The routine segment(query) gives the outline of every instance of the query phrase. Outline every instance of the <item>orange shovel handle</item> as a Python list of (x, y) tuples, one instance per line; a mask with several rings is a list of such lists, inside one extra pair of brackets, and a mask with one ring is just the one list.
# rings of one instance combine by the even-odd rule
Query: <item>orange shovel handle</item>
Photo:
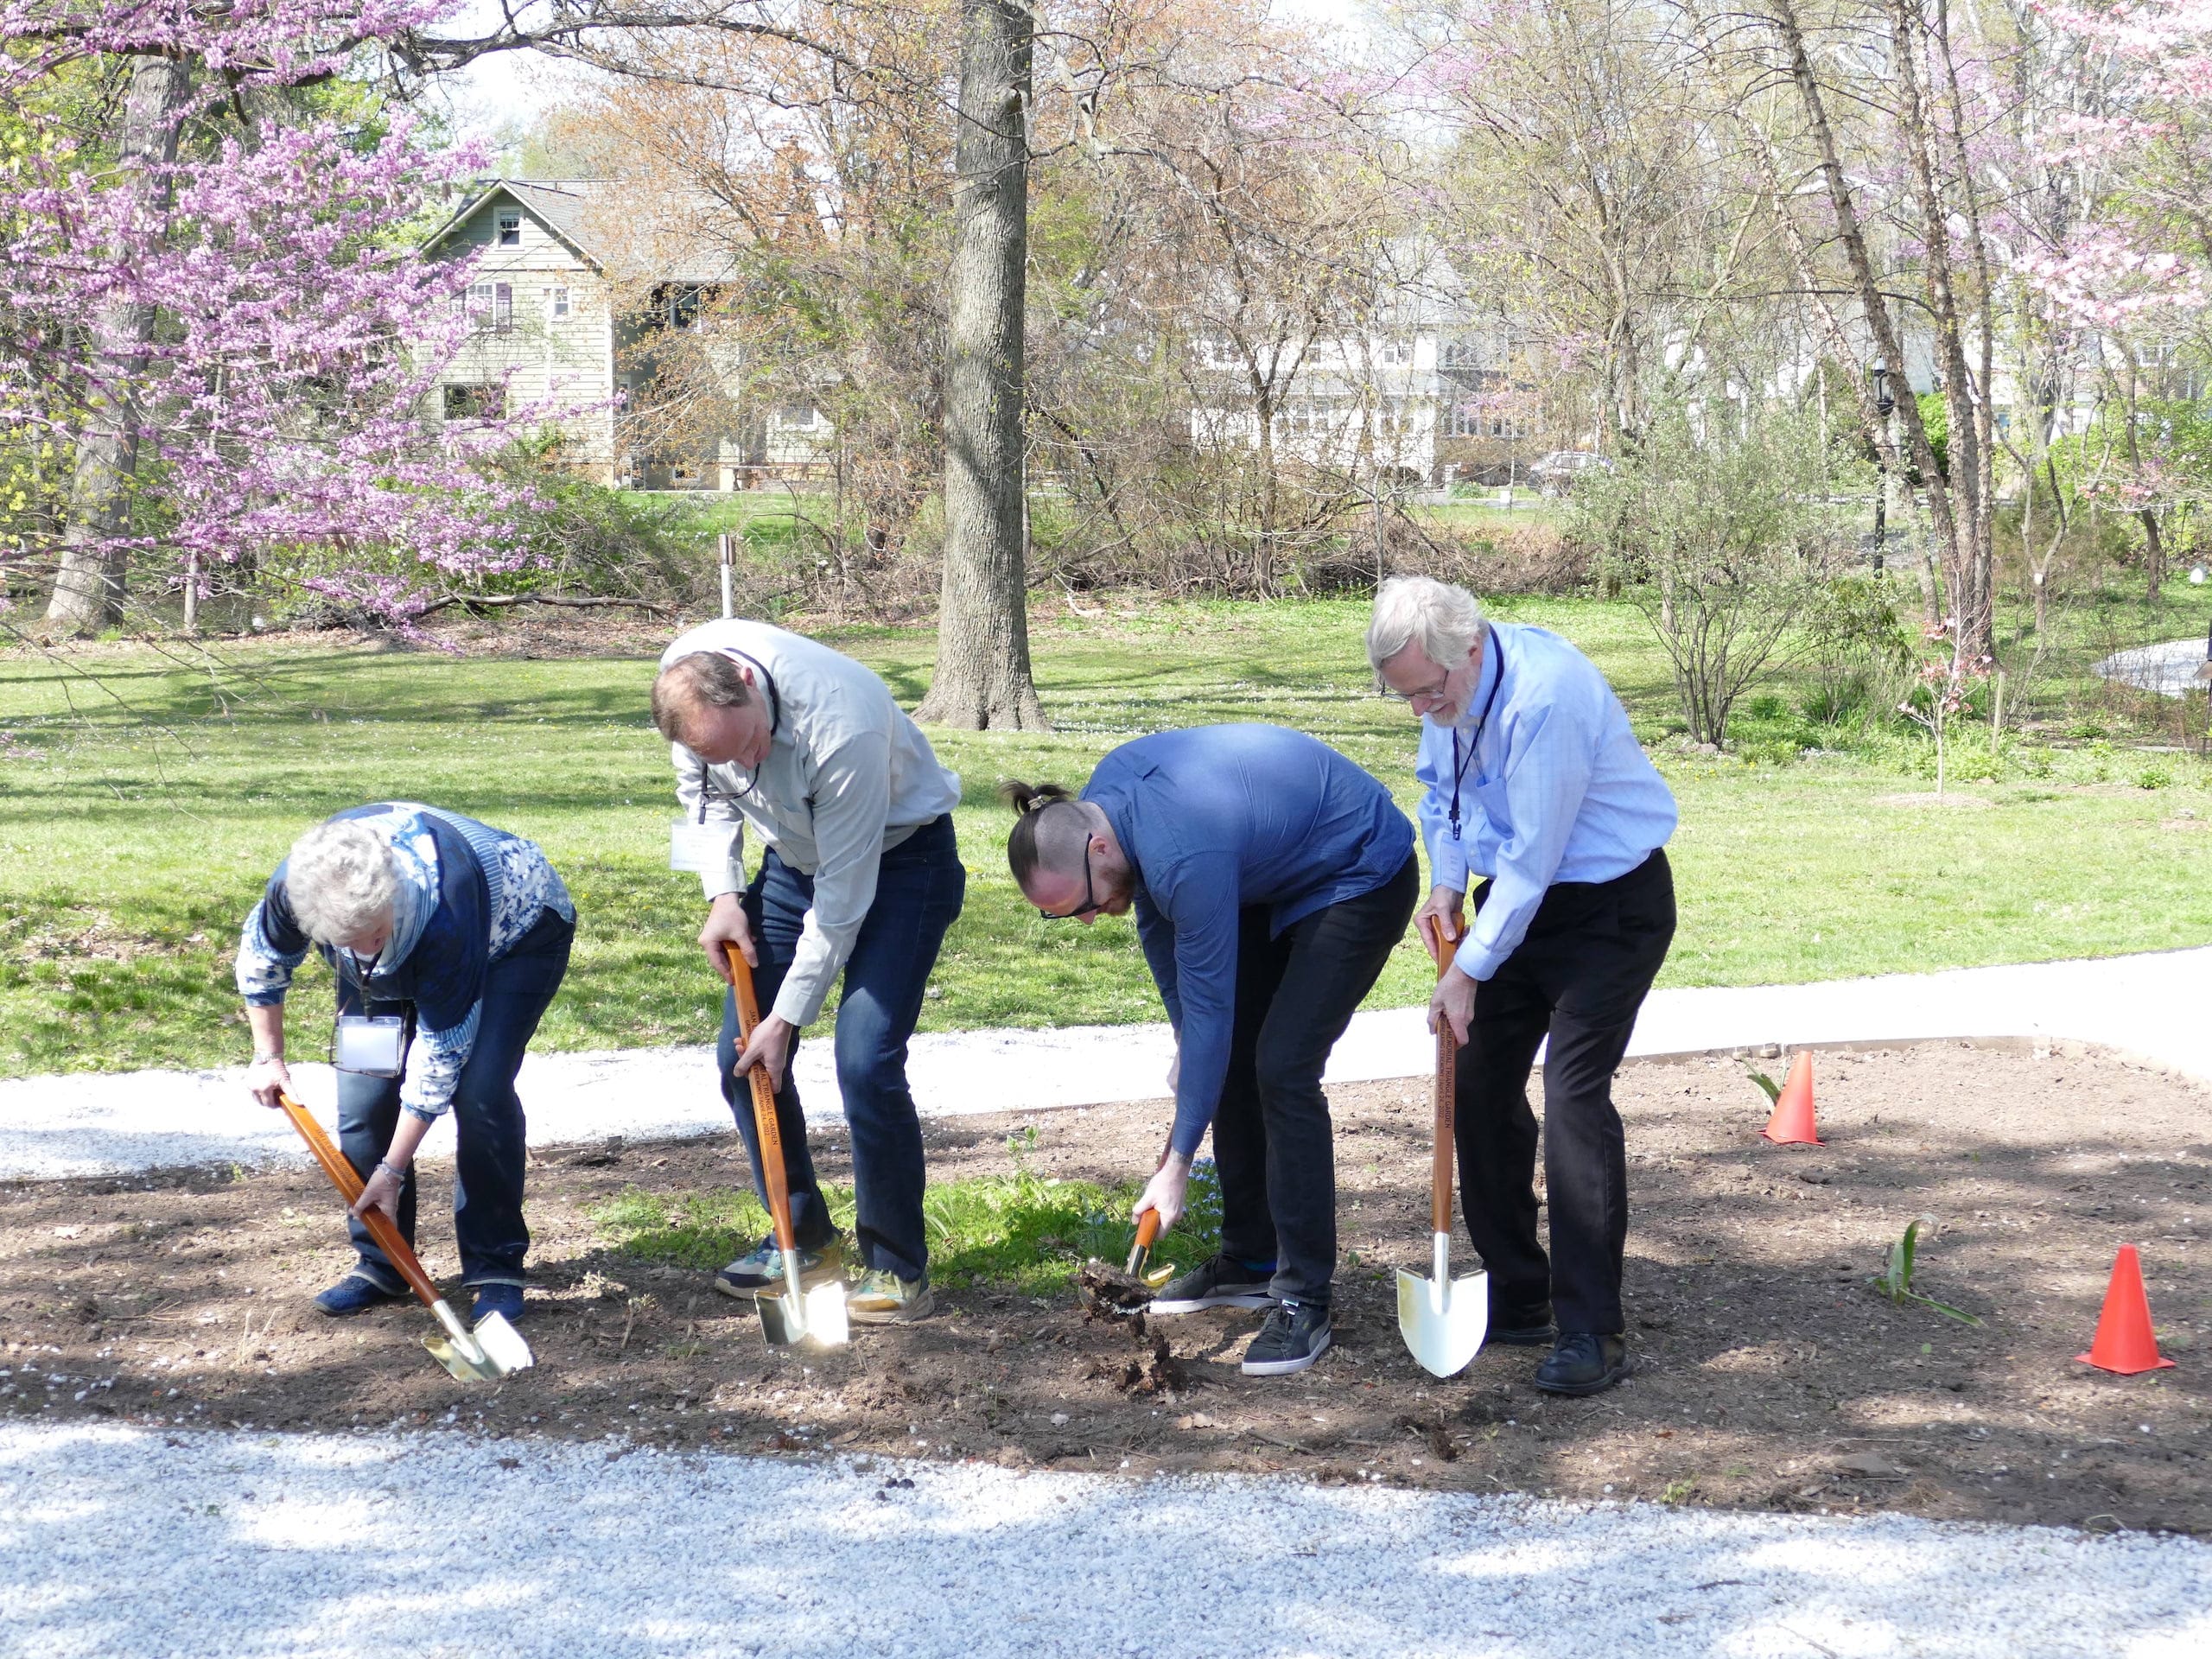
[(1140, 1220), (1135, 1236), (1135, 1249), (1139, 1252), (1149, 1249), (1157, 1239), (1160, 1230), (1159, 1211), (1155, 1209), (1144, 1211)]
[[(321, 1166), (350, 1207), (359, 1200), (365, 1184), (315, 1118), (300, 1103), (280, 1092), (279, 1103)], [(371, 1208), (362, 1218), (374, 1239), (426, 1307), (435, 1309), (442, 1299), (416, 1255), (383, 1211)]]
[[(1454, 1171), (1454, 1106), (1458, 1040), (1448, 1021), (1439, 1020), (1436, 1034), (1433, 1091), (1434, 1138), (1432, 1182), (1432, 1232), (1441, 1233), (1450, 1231)], [(1422, 932), (1437, 965), (1439, 982), (1452, 969), (1453, 954), (1434, 918), (1424, 924)]]
[[(755, 1065), (747, 1074), (751, 1086), (763, 1179), (766, 1188), (772, 1221), (779, 1248), (787, 1253), (796, 1249), (788, 1187), (787, 1174), (773, 1089), (764, 1067)], [(748, 1042), (760, 1019), (751, 966), (736, 944), (725, 943), (738, 1017), (740, 1052)]]

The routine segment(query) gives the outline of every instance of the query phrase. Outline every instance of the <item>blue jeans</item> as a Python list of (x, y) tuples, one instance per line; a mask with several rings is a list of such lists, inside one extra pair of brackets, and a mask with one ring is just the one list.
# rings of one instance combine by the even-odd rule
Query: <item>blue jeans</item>
[[(454, 1225), (467, 1285), (524, 1284), (524, 1262), (531, 1237), (523, 1216), (526, 1123), (514, 1082), (528, 1044), (565, 974), (575, 926), (549, 908), (509, 952), (488, 969), (475, 1041), (459, 1077), (452, 1106), (457, 1135)], [(391, 1146), (400, 1113), (400, 1080), (341, 1071), (337, 1075), (340, 1148), (365, 1180)], [(349, 1224), (359, 1259), (354, 1274), (395, 1294), (404, 1293), (406, 1284), (360, 1220)], [(414, 1243), (416, 1201), (416, 1170), (410, 1166), (398, 1200), (397, 1228), (410, 1245)], [(375, 1003), (363, 1010), (347, 1001), (341, 981), (340, 1011), (412, 1016), (412, 1003)]]
[[(925, 1277), (928, 1258), (923, 1208), (925, 1173), (919, 1120), (906, 1074), (907, 1048), (944, 938), (963, 906), (965, 880), (950, 814), (923, 826), (881, 857), (876, 892), (846, 963), (834, 1038), (836, 1072), (849, 1122), (857, 1207), (855, 1241), (863, 1265), (911, 1281)], [(762, 1011), (771, 1008), (791, 965), (813, 893), (813, 878), (791, 869), (770, 848), (742, 902), (760, 961), (753, 975)], [(807, 1146), (805, 1120), (789, 1066), (776, 1100), (796, 1236), (801, 1249), (821, 1249), (836, 1236)], [(718, 1052), (723, 1090), (751, 1160), (757, 1190), (766, 1199), (750, 1082), (734, 1075), (738, 1028), (734, 994), (727, 994)]]

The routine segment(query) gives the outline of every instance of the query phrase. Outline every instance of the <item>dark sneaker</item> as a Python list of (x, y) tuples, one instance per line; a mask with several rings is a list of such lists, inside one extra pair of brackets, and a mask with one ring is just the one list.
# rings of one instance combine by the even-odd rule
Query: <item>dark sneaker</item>
[(1272, 1273), (1258, 1273), (1224, 1255), (1217, 1255), (1206, 1262), (1163, 1286), (1147, 1310), (1154, 1315), (1185, 1314), (1215, 1307), (1264, 1308), (1274, 1303), (1268, 1289)]
[(495, 1282), (477, 1287), (470, 1321), (474, 1325), (493, 1313), (499, 1313), (511, 1324), (520, 1319), (524, 1311), (524, 1291), (521, 1286)]
[(872, 1269), (865, 1271), (848, 1293), (847, 1311), (850, 1322), (863, 1324), (893, 1324), (914, 1322), (926, 1318), (934, 1309), (934, 1296), (926, 1279), (904, 1280), (889, 1271)]
[(1573, 1396), (1593, 1395), (1611, 1388), (1629, 1374), (1630, 1368), (1624, 1338), (1581, 1332), (1561, 1332), (1553, 1351), (1538, 1368), (1534, 1386), (1545, 1392)]
[(1249, 1346), (1242, 1363), (1243, 1373), (1251, 1376), (1280, 1376), (1297, 1372), (1312, 1365), (1332, 1344), (1329, 1307), (1288, 1300), (1274, 1304), (1262, 1328)]
[[(720, 1293), (739, 1299), (753, 1300), (763, 1287), (783, 1283), (783, 1258), (772, 1234), (751, 1252), (728, 1265), (717, 1274), (714, 1285)], [(834, 1240), (819, 1250), (800, 1250), (800, 1277), (802, 1290), (842, 1278), (846, 1268), (842, 1240)]]
[(315, 1304), (322, 1313), (334, 1317), (349, 1317), (404, 1298), (403, 1294), (387, 1291), (365, 1277), (350, 1275), (315, 1297)]
[(1548, 1345), (1554, 1340), (1553, 1313), (1548, 1303), (1525, 1309), (1511, 1310), (1497, 1307), (1491, 1309), (1485, 1338), (1486, 1344), (1530, 1347)]

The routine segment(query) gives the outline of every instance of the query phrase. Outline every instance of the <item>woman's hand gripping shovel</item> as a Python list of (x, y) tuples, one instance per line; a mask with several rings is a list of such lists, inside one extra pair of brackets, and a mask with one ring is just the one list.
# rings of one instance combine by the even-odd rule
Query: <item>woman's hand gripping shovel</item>
[[(1434, 1135), (1432, 1190), (1433, 1277), (1427, 1279), (1401, 1268), (1396, 1274), (1400, 1330), (1412, 1355), (1432, 1375), (1446, 1378), (1461, 1371), (1480, 1350), (1487, 1330), (1488, 1297), (1486, 1270), (1452, 1280), (1449, 1268), (1454, 1166), (1454, 1096), (1458, 1040), (1449, 1023), (1440, 1020), (1435, 1039)], [(1439, 978), (1451, 970), (1452, 956), (1439, 930), (1425, 926), (1423, 933), (1438, 963)]]
[[(424, 1346), (448, 1373), (461, 1382), (494, 1382), (534, 1364), (534, 1356), (524, 1339), (500, 1313), (488, 1313), (471, 1332), (439, 1293), (414, 1252), (384, 1211), (372, 1208), (362, 1217), (373, 1237), (418, 1298), (436, 1318), (446, 1334), (423, 1338)], [(278, 1103), (322, 1169), (350, 1207), (359, 1200), (364, 1185), (320, 1125), (304, 1108), (288, 1096), (279, 1095)]]
[[(772, 1086), (765, 1067), (757, 1065), (749, 1071), (761, 1167), (777, 1244), (781, 1255), (785, 1283), (781, 1289), (763, 1288), (755, 1299), (765, 1337), (771, 1346), (789, 1346), (804, 1340), (825, 1346), (848, 1344), (850, 1334), (844, 1284), (840, 1280), (803, 1290), (799, 1257), (791, 1212), (787, 1173)], [(749, 1041), (760, 1016), (751, 969), (736, 944), (725, 944), (738, 1014), (740, 1052)]]

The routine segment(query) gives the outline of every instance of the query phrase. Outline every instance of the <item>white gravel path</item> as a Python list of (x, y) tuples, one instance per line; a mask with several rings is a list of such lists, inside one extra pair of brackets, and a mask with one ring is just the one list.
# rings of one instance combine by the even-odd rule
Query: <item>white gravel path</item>
[(581, 1659), (791, 1654), (1039, 1659), (1039, 1656), (1657, 1656), (2183, 1659), (2212, 1652), (2212, 1548), (2184, 1540), (1943, 1525), (1900, 1519), (1845, 1521), (1434, 1495), (1231, 1478), (1148, 1482), (918, 1463), (816, 1463), (433, 1435), (265, 1436), (0, 1426), (0, 1654), (31, 1659), (473, 1655)]
[[(1769, 1044), (1848, 1044), (1955, 1037), (2025, 1037), (2088, 1043), (2212, 1083), (2212, 948), (2179, 951), (1773, 987), (1659, 990), (1648, 1001), (1630, 1049), (1631, 1056), (1684, 1054)], [(289, 1126), (244, 1097), (241, 1069), (52, 1077), (0, 1082), (0, 1179), (111, 1174), (186, 1164), (304, 1162)], [(914, 1039), (909, 1073), (925, 1116), (1052, 1109), (1160, 1096), (1172, 1047), (1166, 1025), (931, 1033)], [(702, 1046), (530, 1056), (520, 1082), (535, 1147), (626, 1137), (728, 1133), (731, 1121), (716, 1090), (711, 1048)], [(1331, 1058), (1329, 1079), (1345, 1082), (1413, 1075), (1429, 1065), (1431, 1052), (1419, 1008), (1361, 1014)], [(798, 1065), (811, 1118), (832, 1117), (837, 1096), (829, 1041), (819, 1036), (802, 1042)], [(294, 1074), (307, 1100), (328, 1119), (333, 1090), (327, 1067), (302, 1065)], [(448, 1144), (442, 1127), (429, 1141), (434, 1154)]]
[(2196, 671), (2208, 658), (2208, 641), (2199, 636), (2131, 649), (2110, 656), (2093, 664), (2093, 672), (2104, 678), (2118, 681), (2171, 698), (2181, 699), (2196, 688)]

